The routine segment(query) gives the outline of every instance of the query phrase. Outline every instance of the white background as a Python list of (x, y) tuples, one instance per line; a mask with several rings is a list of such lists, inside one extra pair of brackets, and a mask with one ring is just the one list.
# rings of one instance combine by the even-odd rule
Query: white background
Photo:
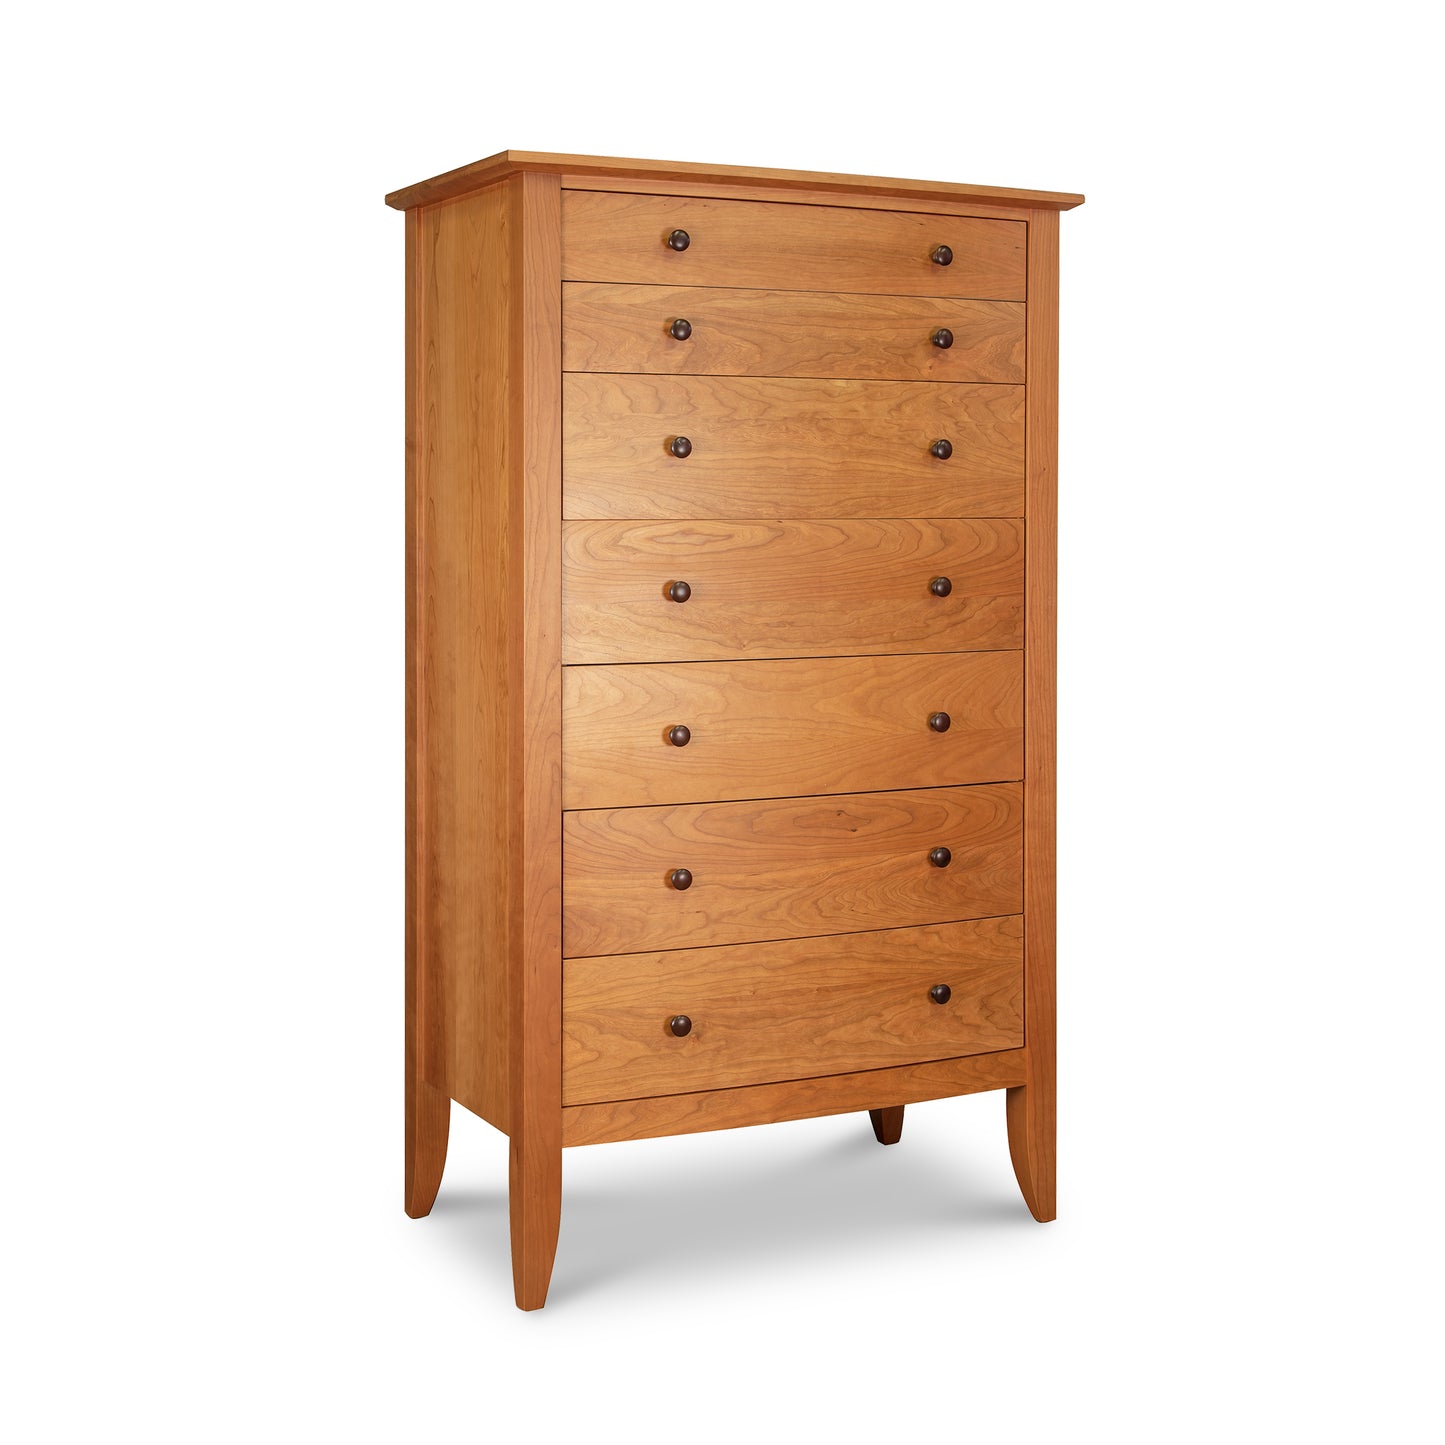
[[(1439, 665), (1439, 137), (1433, 52), (1405, 5), (670, 4), (614, 6), (33, 6), (11, 15), (3, 54), (4, 138), (3, 888), (6, 1433), (16, 1440), (158, 1440), (635, 1439), (1418, 1440), (1440, 1427), (1427, 1399), (1438, 1265), (1439, 798), (1434, 693)], [(384, 192), (507, 147), (915, 176), (1087, 192), (1088, 205), (1063, 217), (1059, 1222), (1033, 1225), (1013, 1186), (998, 1095), (910, 1108), (902, 1144), (879, 1150), (861, 1116), (568, 1153), (561, 1243), (549, 1308), (525, 1317), (511, 1304), (502, 1137), (458, 1111), (441, 1201), (424, 1223), (401, 1214), (402, 222)]]

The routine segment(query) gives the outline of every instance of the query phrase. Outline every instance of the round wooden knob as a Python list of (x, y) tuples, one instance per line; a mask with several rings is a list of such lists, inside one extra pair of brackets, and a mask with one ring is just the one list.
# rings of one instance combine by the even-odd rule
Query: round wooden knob
[(932, 849), (928, 855), (930, 864), (941, 869), (950, 865), (952, 856), (951, 851), (946, 847), (940, 846)]
[(688, 601), (691, 595), (690, 585), (686, 581), (678, 580), (670, 583), (666, 589), (666, 594), (670, 600), (680, 604)]
[(931, 339), (933, 344), (940, 349), (947, 349), (952, 347), (954, 339), (953, 334), (948, 328), (938, 328), (934, 333)]
[(940, 711), (930, 715), (928, 721), (929, 728), (937, 733), (943, 733), (949, 730), (951, 723), (950, 715), (946, 712)]
[(950, 595), (952, 590), (951, 580), (946, 575), (933, 578), (929, 584), (929, 590), (935, 597), (944, 598)]
[(932, 252), (930, 258), (935, 265), (946, 266), (951, 265), (954, 258), (951, 248), (945, 244), (936, 247)]
[(930, 998), (935, 1004), (944, 1005), (951, 999), (951, 990), (948, 984), (938, 984), (931, 987), (929, 991)]
[(939, 439), (933, 443), (929, 449), (931, 454), (939, 460), (949, 460), (953, 453), (953, 447), (949, 439)]
[(673, 1035), (680, 1038), (686, 1036), (691, 1032), (692, 1024), (690, 1017), (683, 1015), (677, 1015), (669, 1019), (668, 1028)]
[(684, 725), (675, 725), (669, 729), (667, 736), (668, 743), (676, 747), (684, 747), (689, 743), (691, 736), (689, 728)]
[(687, 341), (692, 334), (692, 327), (690, 321), (684, 318), (677, 318), (672, 321), (668, 328), (669, 334), (678, 341)]
[(685, 868), (674, 869), (670, 875), (669, 880), (672, 887), (679, 891), (685, 891), (692, 886), (693, 876), (689, 870)]
[(690, 246), (690, 235), (683, 229), (674, 229), (666, 238), (666, 245), (677, 252), (685, 251)]
[(693, 446), (689, 438), (681, 435), (670, 439), (668, 449), (673, 456), (680, 459), (684, 459), (691, 455)]

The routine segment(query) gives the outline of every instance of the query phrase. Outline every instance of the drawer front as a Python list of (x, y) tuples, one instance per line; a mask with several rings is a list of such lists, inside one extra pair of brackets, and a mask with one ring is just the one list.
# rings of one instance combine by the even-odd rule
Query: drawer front
[[(947, 296), (1011, 300), (1025, 299), (1026, 224), (1018, 221), (776, 203), (564, 190), (562, 275), (565, 280)], [(681, 252), (668, 245), (668, 237), (681, 229), (689, 241)], [(932, 259), (942, 246), (952, 255), (946, 265)]]
[[(564, 516), (572, 518), (985, 517), (1021, 517), (1024, 479), (1024, 388), (1014, 385), (739, 377), (628, 375), (579, 371), (564, 377)], [(686, 457), (674, 455), (673, 440), (682, 435), (691, 443)]]
[[(1013, 302), (821, 293), (573, 283), (563, 285), (563, 366), (566, 371), (634, 372), (1010, 383), (1024, 382), (1024, 304)], [(678, 340), (668, 330), (679, 320), (689, 322), (688, 339)], [(932, 340), (942, 328), (953, 335), (946, 350)]]
[(824, 793), (849, 793), (1017, 780), (1023, 773), (1023, 653), (1010, 652), (568, 667), (563, 676), (563, 807), (582, 809)]
[[(1017, 783), (952, 789), (572, 812), (563, 818), (564, 953), (570, 957), (760, 941), (913, 926), (1019, 913), (1022, 907), (1022, 787)], [(940, 846), (951, 851), (948, 866), (934, 866), (929, 853)], [(680, 869), (691, 875), (690, 887), (679, 889), (672, 879)]]
[[(714, 1089), (902, 1065), (1023, 1046), (1023, 919), (1007, 916), (938, 926), (758, 944), (567, 960), (563, 986), (563, 1105)], [(680, 1014), (691, 1024), (680, 1038), (668, 1026)], [(929, 991), (942, 983), (950, 990), (946, 1002), (935, 1003)]]
[[(880, 521), (734, 523), (703, 522), (568, 522), (563, 525), (563, 662), (599, 663), (1013, 649), (1023, 645), (1023, 526), (1016, 521)], [(684, 605), (670, 600), (666, 589), (680, 579), (691, 591)], [(936, 584), (949, 590), (942, 598), (930, 589)]]

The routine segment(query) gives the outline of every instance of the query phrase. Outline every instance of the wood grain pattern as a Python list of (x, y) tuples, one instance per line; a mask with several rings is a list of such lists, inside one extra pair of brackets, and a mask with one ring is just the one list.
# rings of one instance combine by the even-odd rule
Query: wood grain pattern
[[(676, 376), (582, 372), (567, 375), (564, 387), (564, 515), (570, 518), (938, 518), (1022, 516), (1024, 388), (999, 384), (865, 381), (815, 378)], [(689, 438), (693, 448), (686, 460), (675, 457), (668, 448), (678, 434)], [(951, 442), (953, 455), (942, 461), (929, 451), (940, 438)]]
[(905, 1108), (901, 1105), (879, 1109), (873, 1109), (869, 1111), (871, 1125), (876, 1139), (880, 1144), (889, 1145), (896, 1144), (901, 1137)]
[(558, 1236), (561, 1199), (560, 1013), (561, 1009), (561, 792), (557, 766), (562, 728), (561, 603), (560, 188), (555, 178), (528, 174), (509, 181), (512, 236), (510, 289), (517, 308), (510, 342), (517, 385), (511, 392), (509, 483), (513, 493), (508, 542), (516, 588), (512, 610), (513, 675), (520, 681), (507, 698), (513, 772), (510, 838), (519, 889), (510, 902), (516, 925), (510, 959), (513, 1049), (511, 1054), (510, 1215), (515, 1301), (525, 1311), (545, 1304)]
[(563, 174), (624, 179), (716, 181), (803, 191), (820, 189), (904, 198), (939, 197), (1028, 208), (1069, 209), (1084, 202), (1082, 194), (784, 169), (508, 150), (388, 194), (385, 203), (399, 210), (463, 195), (523, 170), (553, 175)]
[[(1023, 644), (1023, 525), (1013, 521), (847, 521), (829, 522), (568, 522), (563, 525), (563, 659), (568, 663), (710, 660), (900, 652), (945, 652), (1018, 648)], [(664, 589), (677, 579), (688, 581), (693, 593), (684, 605), (669, 600)], [(953, 587), (946, 599), (933, 596), (928, 585), (944, 575)]]
[[(564, 950), (568, 957), (843, 933), (1017, 913), (1022, 904), (1021, 786), (1006, 785), (739, 803), (716, 803), (567, 813), (564, 820)], [(671, 886), (668, 876), (677, 868), (691, 869), (695, 881), (685, 893)], [(931, 867), (927, 854), (936, 845), (952, 850), (950, 867)]]
[(501, 1130), (511, 1127), (509, 927), (508, 900), (512, 886), (510, 835), (512, 736), (499, 697), (505, 697), (514, 669), (508, 630), (513, 598), (507, 589), (508, 492), (501, 483), (513, 372), (504, 189), (486, 191), (417, 217), (417, 305), (411, 344), (418, 348), (414, 428), (409, 458), (417, 491), (411, 559), (421, 663), (413, 766), (418, 769), (414, 813), (422, 888), (411, 914), (429, 974), (436, 970), (445, 1020), (445, 1056), (430, 1081)]
[(894, 211), (898, 210), (948, 216), (975, 216), (1027, 222), (1032, 211), (998, 202), (983, 203), (936, 196), (918, 195), (906, 199), (825, 189), (781, 191), (758, 185), (701, 181), (695, 179), (655, 180), (632, 177), (617, 179), (564, 170), (559, 177), (565, 195), (569, 191), (598, 191), (655, 196), (685, 196), (724, 200), (776, 202), (786, 204)]
[[(1024, 380), (1024, 304), (951, 298), (602, 284), (569, 282), (563, 289), (563, 366), (568, 371), (631, 372), (1014, 383)], [(678, 317), (690, 321), (693, 333), (687, 341), (674, 340), (667, 330)], [(938, 328), (950, 329), (955, 342), (945, 351), (930, 340)]]
[[(564, 966), (563, 1105), (735, 1086), (870, 1069), (1022, 1046), (1022, 920), (1016, 917), (773, 943), (570, 960)], [(692, 1019), (691, 1033), (678, 1039), (666, 1025), (678, 1013)], [(945, 1005), (932, 1002), (929, 988), (947, 983), (953, 994)]]
[(415, 490), (409, 560), (418, 664), (412, 738), (415, 797), (410, 812), (417, 850), (411, 876), (424, 881), (410, 914), (420, 956), (443, 977), (445, 1060), (435, 1072), (458, 1101), (510, 1134), (513, 1258), (518, 1304), (535, 1309), (545, 1298), (560, 1205), (560, 795), (556, 764), (560, 748), (560, 192), (554, 178), (519, 176), (512, 182), (415, 216), (417, 295), (410, 342), (418, 351), (409, 470)]
[(902, 1105), (1015, 1086), (1024, 1078), (1023, 1050), (1010, 1050), (949, 1060), (781, 1083), (569, 1107), (563, 1111), (563, 1140), (566, 1147), (741, 1127), (869, 1109), (880, 1099), (895, 1099)]
[[(564, 680), (563, 799), (567, 809), (858, 792), (1016, 780), (1023, 776), (1023, 654), (1015, 651), (933, 655), (569, 667)], [(692, 733), (684, 747), (670, 744), (667, 733), (680, 723)], [(942, 710), (952, 723), (942, 734), (929, 729), (928, 719)]]
[(1011, 1157), (1024, 1199), (1035, 1218), (1046, 1222), (1056, 1216), (1055, 1153), (1055, 738), (1057, 491), (1058, 243), (1058, 214), (1041, 211), (1029, 224), (1029, 358), (1027, 454), (1026, 655), (1026, 765), (1025, 806), (1027, 846), (1024, 883), (1026, 940), (1025, 974), (1027, 1083), (1008, 1092), (1007, 1119)]
[[(1026, 276), (1026, 225), (1015, 221), (945, 217), (918, 213), (569, 190), (563, 194), (563, 279), (651, 284), (872, 293), (1023, 300)], [(691, 244), (681, 253), (665, 244), (670, 232), (679, 228), (687, 231)], [(951, 248), (954, 260), (946, 267), (930, 260), (940, 244)]]
[(412, 1218), (428, 1215), (438, 1192), (446, 1160), (450, 1110), (446, 1073), (445, 1004), (441, 960), (427, 950), (433, 935), (426, 916), (432, 860), (423, 781), (427, 771), (424, 711), (426, 695), (426, 525), (426, 478), (421, 465), (423, 348), (419, 218), (413, 211), (406, 216), (405, 239), (405, 847), (404, 924), (405, 960), (404, 1137), (404, 1209)]
[[(507, 153), (389, 198), (407, 210), (405, 1209), (425, 1214), (441, 1183), (453, 1099), (509, 1132), (514, 1291), (526, 1310), (545, 1302), (559, 1228), (562, 1145), (708, 1129), (866, 1110), (881, 1141), (897, 1141), (907, 1103), (988, 1088), (1006, 1088), (1010, 1154), (1029, 1210), (1055, 1217), (1055, 637), (1058, 213), (1082, 197), (740, 168)], [(945, 685), (962, 690), (949, 734), (898, 733)], [(958, 256), (953, 269), (929, 269), (915, 243), (936, 231)], [(688, 254), (660, 246), (659, 216), (694, 233)], [(941, 965), (954, 992), (946, 1006), (922, 1002)], [(668, 749), (660, 733), (675, 720), (694, 729), (686, 749)], [(952, 741), (970, 771), (927, 771)], [(677, 1010), (695, 1020), (685, 1039), (661, 1031)], [(1026, 229), (1024, 293), (1009, 248)], [(663, 600), (671, 580), (691, 583), (687, 604)], [(694, 327), (687, 343), (664, 333), (678, 315)], [(926, 455), (939, 435), (954, 444), (949, 462)], [(663, 449), (677, 434), (693, 440), (686, 460)], [(933, 575), (951, 576), (950, 598), (926, 591)], [(949, 351), (929, 344), (938, 325), (956, 333)], [(936, 846), (952, 849), (950, 867), (929, 866)], [(691, 869), (689, 889), (669, 885), (673, 868)]]

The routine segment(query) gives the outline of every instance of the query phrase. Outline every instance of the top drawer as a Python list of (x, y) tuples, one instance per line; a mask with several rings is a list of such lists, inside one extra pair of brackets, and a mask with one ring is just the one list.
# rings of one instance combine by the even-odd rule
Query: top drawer
[[(892, 294), (1010, 300), (1025, 300), (1026, 223), (1017, 221), (793, 204), (577, 191), (563, 191), (563, 280)], [(685, 233), (686, 249), (676, 250), (668, 241), (675, 231)]]

